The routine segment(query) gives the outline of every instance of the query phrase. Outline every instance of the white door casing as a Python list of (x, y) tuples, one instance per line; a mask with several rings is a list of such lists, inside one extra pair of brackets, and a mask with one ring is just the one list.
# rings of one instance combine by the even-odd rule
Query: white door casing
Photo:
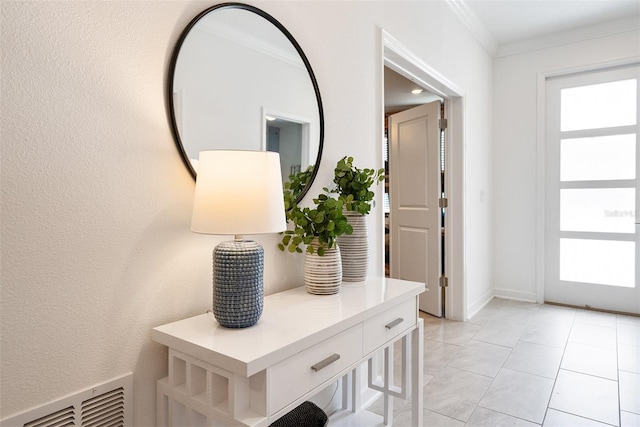
[(391, 257), (391, 277), (426, 283), (426, 290), (420, 296), (420, 310), (439, 317), (442, 316), (442, 302), (439, 282), (440, 272), (441, 224), (441, 212), (439, 207), (440, 189), (439, 123), (440, 111), (440, 102), (436, 101), (389, 116), (389, 132), (390, 152), (389, 156), (391, 213), (390, 217)]
[[(380, 39), (381, 45), (380, 84), (380, 92), (384, 93), (383, 67), (387, 67), (415, 82), (420, 86), (445, 99), (445, 115), (448, 119), (447, 133), (445, 137), (446, 169), (444, 188), (448, 198), (447, 219), (447, 232), (445, 236), (445, 271), (448, 277), (448, 284), (446, 298), (446, 317), (453, 320), (463, 321), (468, 318), (466, 269), (467, 259), (466, 251), (465, 176), (465, 112), (466, 98), (464, 89), (421, 58), (387, 31), (381, 29)], [(381, 138), (379, 143), (381, 157), (382, 152), (384, 129), (384, 108), (381, 108), (379, 129)], [(379, 257), (384, 264), (382, 250)], [(383, 229), (385, 225), (382, 220), (379, 224)], [(382, 204), (378, 208), (382, 213)], [(381, 240), (381, 246), (385, 243)]]

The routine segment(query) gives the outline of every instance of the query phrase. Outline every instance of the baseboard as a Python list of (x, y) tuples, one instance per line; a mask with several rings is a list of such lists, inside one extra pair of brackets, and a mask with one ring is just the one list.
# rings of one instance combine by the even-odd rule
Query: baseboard
[(493, 299), (494, 295), (494, 289), (491, 289), (486, 292), (477, 300), (471, 304), (467, 308), (467, 320), (471, 319), (474, 316), (479, 312)]
[(472, 319), (477, 314), (495, 297), (500, 298), (519, 301), (536, 303), (536, 293), (516, 291), (508, 289), (498, 288), (492, 288), (486, 292), (479, 298), (468, 306), (467, 310), (468, 316), (468, 320)]
[(516, 291), (508, 289), (500, 288), (494, 288), (494, 296), (501, 298), (533, 303), (537, 303), (537, 296), (535, 292), (530, 292)]

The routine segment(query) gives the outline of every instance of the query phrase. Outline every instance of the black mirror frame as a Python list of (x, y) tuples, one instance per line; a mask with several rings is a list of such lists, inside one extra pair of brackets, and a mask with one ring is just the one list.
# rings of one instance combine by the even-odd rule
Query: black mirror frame
[(232, 2), (226, 2), (208, 8), (199, 13), (196, 17), (191, 20), (181, 34), (174, 48), (169, 67), (166, 98), (169, 107), (168, 111), (172, 134), (177, 147), (185, 165), (195, 181), (197, 175), (188, 157), (181, 140), (176, 121), (174, 100), (172, 95), (173, 91), (175, 70), (179, 53), (184, 42), (191, 29), (197, 24), (199, 20), (209, 13), (215, 10), (228, 8), (245, 10), (260, 16), (268, 21), (276, 27), (284, 34), (294, 47), (301, 58), (309, 75), (316, 96), (319, 118), (319, 137), (318, 152), (313, 171), (309, 181), (295, 200), (296, 204), (300, 202), (308, 191), (316, 176), (320, 165), (322, 155), (324, 139), (324, 116), (321, 97), (317, 81), (308, 59), (300, 46), (291, 33), (277, 20), (272, 16), (260, 9), (253, 6), (242, 3)]

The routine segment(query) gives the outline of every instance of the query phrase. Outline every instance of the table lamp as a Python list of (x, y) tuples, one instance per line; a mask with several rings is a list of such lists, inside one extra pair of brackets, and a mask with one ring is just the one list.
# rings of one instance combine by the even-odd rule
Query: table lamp
[(236, 239), (218, 244), (213, 251), (213, 313), (220, 325), (230, 328), (242, 328), (254, 325), (262, 314), (264, 293), (263, 286), (264, 252), (262, 246), (256, 242), (244, 239), (243, 235), (283, 232), (286, 228), (281, 171), (279, 154), (274, 152), (211, 150), (200, 152), (199, 157), (193, 208), (191, 230), (197, 233), (224, 235), (234, 235)]

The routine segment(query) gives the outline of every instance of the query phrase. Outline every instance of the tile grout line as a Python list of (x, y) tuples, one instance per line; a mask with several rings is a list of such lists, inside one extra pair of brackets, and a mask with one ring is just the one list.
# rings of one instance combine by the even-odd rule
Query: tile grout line
[[(476, 410), (478, 407), (489, 410), (494, 410), (480, 406), (480, 404), (487, 393), (493, 384), (496, 378), (500, 372), (504, 367), (504, 365), (508, 359), (511, 355), (515, 346), (510, 349), (509, 355), (503, 362), (498, 371), (494, 377), (492, 377), (491, 381), (476, 405)], [(521, 332), (515, 345), (517, 346), (518, 342), (520, 342), (520, 338), (528, 326), (531, 322), (530, 318), (526, 324), (525, 329)], [(525, 421), (530, 422), (531, 421), (518, 417), (513, 418), (521, 419)], [(512, 415), (506, 414), (499, 412), (500, 413), (507, 416), (512, 417)]]
[[(575, 322), (575, 318), (577, 313), (574, 313), (566, 340), (563, 348), (562, 355), (559, 362), (555, 377), (553, 380), (553, 385), (545, 411), (545, 415), (543, 419), (542, 425), (543, 425), (547, 417), (549, 409), (556, 410), (550, 407), (551, 401), (553, 397), (557, 382), (561, 369), (563, 361), (565, 357), (566, 351), (569, 341)], [(570, 415), (575, 415), (574, 413)]]
[(616, 372), (617, 382), (618, 400), (617, 398), (618, 404), (618, 426), (622, 426), (622, 414), (621, 399), (622, 395), (620, 385), (620, 380), (619, 357), (619, 351), (618, 328), (618, 317), (616, 314), (615, 323), (615, 337), (616, 343), (615, 347), (616, 353)]
[[(578, 324), (584, 324), (594, 326), (609, 327), (596, 322), (580, 322), (578, 317), (581, 312), (580, 309), (575, 309), (571, 317), (567, 334), (562, 347), (521, 340), (524, 333), (533, 323), (539, 323), (552, 328), (556, 326), (561, 327), (565, 322), (547, 322), (537, 319), (546, 315), (539, 310), (544, 305), (539, 305), (533, 310), (503, 304), (490, 315), (482, 318), (484, 323), (474, 323), (473, 320), (459, 323), (466, 323), (478, 328), (471, 334), (467, 335), (467, 331), (462, 332), (470, 338), (463, 340), (464, 344), (456, 340), (445, 333), (448, 323), (446, 318), (438, 324), (437, 328), (441, 328), (441, 336), (436, 335), (437, 339), (430, 338), (430, 340), (448, 346), (456, 347), (456, 351), (446, 359), (445, 363), (437, 367), (433, 372), (432, 378), (442, 373), (444, 369), (451, 368), (485, 377), (490, 380), (488, 384), (473, 407), (469, 416), (465, 421), (440, 412), (438, 410), (430, 411), (441, 416), (467, 424), (478, 408), (496, 413), (500, 415), (530, 422), (530, 420), (496, 410), (483, 407), (480, 404), (494, 384), (497, 376), (506, 369), (505, 364), (514, 355), (514, 351), (522, 342), (552, 348), (561, 349), (562, 353), (553, 377), (547, 377), (529, 372), (516, 370), (531, 375), (552, 380), (551, 389), (542, 420), (542, 426), (547, 419), (550, 409), (567, 415), (610, 425), (614, 425), (577, 414), (550, 407), (558, 382), (561, 370), (604, 380), (610, 381), (613, 379), (590, 373), (561, 367), (567, 360), (567, 352), (572, 334), (576, 333)], [(508, 353), (498, 368), (494, 376), (483, 374), (475, 371), (457, 367), (450, 365), (459, 353), (469, 346), (472, 342), (482, 343), (488, 345), (509, 349)], [(484, 331), (492, 335), (496, 322), (508, 322), (509, 318), (496, 319), (501, 314), (513, 314), (521, 321), (524, 315), (528, 318), (523, 322), (524, 326), (513, 344), (508, 346), (501, 343), (508, 342), (499, 337), (488, 336), (486, 341), (475, 338)], [(617, 318), (614, 328), (616, 334), (615, 339), (615, 369), (617, 381), (617, 420), (619, 427), (622, 422), (619, 349), (618, 323)], [(537, 312), (532, 316), (526, 316), (525, 314), (528, 310)], [(591, 343), (583, 343), (583, 345), (594, 345)], [(491, 339), (497, 340), (499, 342), (491, 342)], [(509, 313), (512, 308), (516, 310)], [(509, 307), (506, 311), (504, 307)], [(457, 342), (452, 343), (452, 339)]]

